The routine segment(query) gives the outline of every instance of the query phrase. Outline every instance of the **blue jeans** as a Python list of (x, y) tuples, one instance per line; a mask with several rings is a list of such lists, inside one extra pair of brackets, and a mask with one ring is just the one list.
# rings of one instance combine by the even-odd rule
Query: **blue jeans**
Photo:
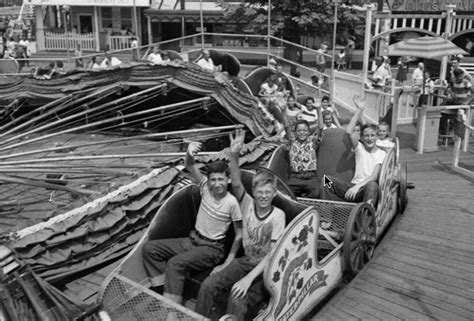
[[(325, 200), (342, 201), (347, 201), (345, 198), (345, 194), (349, 188), (355, 185), (331, 176), (327, 176), (332, 182), (332, 186), (330, 187), (324, 185), (324, 179), (322, 180), (321, 185), (321, 199)], [(377, 204), (378, 194), (378, 184), (375, 182), (369, 182), (359, 190), (354, 201), (355, 202), (365, 202), (369, 200), (373, 200), (373, 205)]]
[[(210, 318), (215, 299), (223, 295), (228, 295), (234, 283), (238, 281), (248, 274), (258, 263), (246, 256), (233, 260), (227, 267), (205, 279), (200, 288), (196, 304), (196, 312)], [(260, 303), (268, 299), (268, 293), (264, 287), (263, 280), (260, 275), (252, 284), (244, 298), (239, 299), (229, 296), (227, 307), (227, 313), (235, 315), (238, 320), (251, 320), (258, 312)]]
[(162, 239), (147, 241), (142, 248), (143, 260), (145, 268), (149, 275), (153, 277), (165, 273), (164, 292), (176, 295), (182, 296), (185, 278), (187, 274), (194, 272), (200, 272), (215, 267), (224, 258), (224, 242), (214, 243), (200, 239), (192, 232), (189, 237), (172, 239)]

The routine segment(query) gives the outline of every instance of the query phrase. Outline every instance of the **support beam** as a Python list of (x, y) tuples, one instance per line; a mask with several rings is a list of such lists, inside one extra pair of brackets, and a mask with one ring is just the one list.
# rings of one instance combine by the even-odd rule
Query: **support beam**
[(100, 41), (99, 32), (100, 28), (99, 23), (99, 11), (97, 6), (94, 6), (93, 18), (94, 28), (94, 35), (96, 47), (96, 51), (99, 52), (100, 50)]
[(367, 79), (368, 72), (369, 66), (369, 55), (371, 44), (371, 34), (372, 14), (374, 9), (374, 5), (366, 5), (366, 24), (365, 29), (364, 48), (363, 61), (362, 74), (362, 86), (361, 90), (363, 94), (363, 98), (365, 98), (365, 90), (364, 86)]

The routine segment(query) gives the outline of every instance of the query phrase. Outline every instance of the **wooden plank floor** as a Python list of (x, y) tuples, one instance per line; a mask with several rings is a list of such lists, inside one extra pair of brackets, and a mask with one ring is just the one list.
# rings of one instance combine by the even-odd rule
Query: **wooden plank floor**
[[(409, 201), (406, 211), (394, 224), (377, 249), (375, 256), (364, 270), (338, 293), (314, 316), (314, 320), (474, 320), (474, 181), (454, 172), (450, 168), (452, 148), (442, 149), (438, 152), (418, 155), (408, 145), (408, 139), (401, 152), (401, 159), (408, 161), (408, 180), (416, 185), (416, 189), (408, 191)], [(474, 171), (474, 144), (470, 144), (470, 152), (464, 153), (461, 159), (462, 165)]]

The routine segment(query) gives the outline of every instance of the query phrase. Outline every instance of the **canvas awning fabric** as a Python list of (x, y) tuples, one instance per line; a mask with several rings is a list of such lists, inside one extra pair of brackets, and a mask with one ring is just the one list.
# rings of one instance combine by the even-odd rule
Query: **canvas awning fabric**
[(430, 59), (440, 58), (445, 56), (458, 55), (466, 55), (467, 53), (450, 41), (441, 37), (424, 36), (424, 37), (413, 38), (401, 41), (393, 44), (388, 47), (388, 55), (397, 56), (409, 56)]
[(269, 138), (274, 130), (274, 125), (258, 107), (259, 102), (257, 98), (240, 90), (231, 83), (230, 79), (215, 77), (211, 74), (201, 71), (199, 67), (192, 63), (179, 62), (165, 66), (154, 66), (143, 63), (134, 64), (110, 70), (90, 71), (73, 70), (61, 77), (48, 80), (38, 79), (31, 77), (0, 77), (0, 100), (6, 105), (15, 99), (26, 99), (46, 101), (50, 101), (64, 97), (73, 93), (84, 91), (98, 90), (112, 85), (122, 84), (126, 86), (151, 87), (164, 83), (168, 83), (204, 96), (210, 96), (222, 105), (238, 123), (245, 124), (255, 136), (262, 135)]
[[(10, 235), (9, 247), (14, 249), (20, 260), (30, 265), (35, 272), (48, 281), (57, 282), (67, 279), (71, 275), (117, 259), (130, 251), (146, 230), (160, 206), (176, 191), (191, 182), (177, 166), (166, 166), (155, 170), (131, 183), (87, 204), (42, 223), (26, 228)], [(242, 148), (240, 164), (263, 162), (271, 156), (272, 151), (279, 145), (257, 138)], [(227, 158), (227, 153), (224, 151), (216, 155), (197, 157), (197, 161), (203, 165), (210, 161)]]

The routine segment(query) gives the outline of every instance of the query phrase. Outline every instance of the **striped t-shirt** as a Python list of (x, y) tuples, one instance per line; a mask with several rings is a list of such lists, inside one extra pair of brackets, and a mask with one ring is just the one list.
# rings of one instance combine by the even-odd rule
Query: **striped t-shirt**
[(236, 198), (228, 192), (222, 199), (218, 200), (211, 196), (209, 189), (207, 185), (208, 180), (206, 176), (200, 181), (199, 185), (201, 193), (201, 203), (198, 211), (195, 228), (202, 235), (211, 239), (218, 240), (225, 237), (230, 224), (234, 221), (238, 221), (242, 220), (242, 217), (239, 204)]

